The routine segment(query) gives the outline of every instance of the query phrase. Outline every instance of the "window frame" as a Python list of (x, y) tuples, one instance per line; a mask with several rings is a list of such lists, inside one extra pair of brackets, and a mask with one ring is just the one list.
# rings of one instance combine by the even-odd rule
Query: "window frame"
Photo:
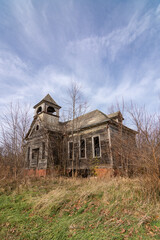
[[(92, 146), (93, 158), (101, 158), (101, 146), (100, 135), (95, 135), (93, 136), (92, 137)], [(100, 155), (99, 156), (95, 156), (95, 151), (94, 142), (94, 138), (95, 138), (98, 137), (99, 139), (99, 143)]]
[[(86, 139), (85, 138), (81, 138), (79, 141), (79, 158), (82, 159), (86, 159)], [(85, 156), (83, 157), (81, 157), (81, 140), (84, 140), (85, 146), (84, 144), (85, 148), (85, 152), (84, 150), (85, 153)]]

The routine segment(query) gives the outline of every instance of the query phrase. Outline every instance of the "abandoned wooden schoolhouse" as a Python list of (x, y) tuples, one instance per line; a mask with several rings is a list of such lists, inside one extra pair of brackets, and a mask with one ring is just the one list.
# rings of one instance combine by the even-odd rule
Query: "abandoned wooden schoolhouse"
[(70, 121), (62, 122), (59, 119), (59, 111), (61, 107), (54, 101), (52, 97), (48, 94), (38, 103), (34, 107), (35, 111), (33, 120), (25, 139), (26, 141), (26, 152), (25, 169), (29, 175), (45, 176), (59, 170), (60, 171), (67, 174), (73, 174), (73, 172), (85, 176), (94, 170), (97, 174), (102, 175), (108, 174), (111, 175), (118, 170), (124, 168), (127, 170), (131, 168), (132, 165), (131, 156), (136, 145), (135, 142), (136, 131), (133, 130), (123, 125), (123, 117), (120, 111), (108, 115), (98, 110), (93, 111), (80, 116)]

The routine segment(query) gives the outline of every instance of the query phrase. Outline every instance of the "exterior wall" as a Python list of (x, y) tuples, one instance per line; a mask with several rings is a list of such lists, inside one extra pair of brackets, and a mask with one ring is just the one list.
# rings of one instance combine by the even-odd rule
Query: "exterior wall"
[[(58, 164), (59, 158), (58, 153), (59, 149), (58, 147), (59, 141), (57, 136), (59, 128), (59, 117), (48, 114), (42, 112), (42, 113), (38, 114), (36, 118), (34, 120), (34, 124), (27, 139), (26, 150), (26, 156), (25, 167), (29, 169), (46, 169), (50, 167), (51, 168), (56, 165)], [(45, 106), (47, 105), (43, 103), (41, 106), (44, 111)], [(51, 128), (56, 131), (50, 131), (46, 129)], [(30, 152), (28, 156), (28, 148), (30, 148)]]
[[(86, 130), (74, 135), (75, 146), (74, 149), (74, 169), (89, 169), (93, 168), (97, 166), (110, 167), (110, 163), (111, 163), (110, 159), (109, 140), (107, 125), (105, 124), (106, 125), (101, 125), (101, 126)], [(93, 137), (95, 136), (99, 136), (100, 140), (100, 146), (101, 152), (100, 157), (94, 157), (93, 152)], [(79, 151), (79, 143), (80, 139), (85, 139), (86, 143), (86, 157), (84, 158), (80, 158)], [(67, 159), (67, 167), (68, 169), (72, 169), (72, 160), (69, 159), (69, 156)], [(69, 151), (68, 144), (67, 146), (67, 150), (66, 155), (68, 156)], [(72, 141), (72, 136), (70, 135), (68, 139), (68, 141)]]
[(48, 135), (48, 150), (47, 148), (48, 155), (47, 168), (53, 169), (53, 168), (55, 169), (56, 167), (56, 169), (61, 166), (62, 166), (62, 150), (63, 152), (62, 143), (62, 133), (58, 132), (52, 132), (50, 131)]
[(59, 117), (57, 116), (52, 115), (45, 113), (41, 113), (39, 116), (41, 120), (42, 123), (43, 121), (43, 125), (48, 127), (49, 124), (50, 128), (56, 129), (59, 130)]
[(130, 172), (133, 165), (134, 164), (134, 160), (136, 156), (136, 146), (135, 133), (129, 131), (121, 127), (123, 126), (121, 125), (117, 126), (112, 126), (110, 127), (111, 139), (112, 148), (113, 164), (114, 169), (119, 169), (120, 171), (124, 171), (124, 170), (128, 173)]
[[(37, 169), (35, 168), (42, 169), (46, 169), (47, 167), (47, 150), (48, 138), (46, 133), (42, 127), (40, 126), (41, 127), (37, 130), (35, 130), (35, 127), (28, 138), (26, 146), (26, 152), (25, 163), (25, 167), (29, 169)], [(45, 151), (46, 152), (42, 153), (43, 149), (43, 144), (45, 144)], [(30, 148), (30, 153), (28, 156), (28, 148)], [(34, 124), (37, 125), (37, 124), (38, 123)], [(44, 155), (43, 157), (41, 156)]]
[[(41, 134), (38, 134), (37, 132), (37, 136), (35, 136), (29, 139), (26, 145), (26, 168), (31, 169), (48, 169), (48, 168), (52, 169), (58, 166), (61, 166), (62, 164), (62, 160), (61, 162), (62, 156), (62, 134), (58, 132), (51, 132), (51, 131), (46, 133), (46, 135), (44, 131), (41, 131)], [(33, 156), (36, 149), (38, 149), (39, 153), (38, 155), (38, 159), (37, 159)], [(30, 148), (29, 160), (28, 158), (28, 148)], [(44, 149), (43, 148), (43, 144), (45, 144), (45, 151), (43, 154)], [(44, 155), (43, 157), (41, 156)], [(38, 165), (37, 163), (38, 161)]]

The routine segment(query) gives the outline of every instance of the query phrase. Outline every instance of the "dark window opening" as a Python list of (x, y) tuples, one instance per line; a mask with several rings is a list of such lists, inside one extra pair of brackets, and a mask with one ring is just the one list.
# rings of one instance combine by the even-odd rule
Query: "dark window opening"
[(100, 145), (99, 136), (93, 138), (94, 150), (94, 157), (100, 157)]
[(40, 106), (37, 110), (37, 114), (41, 113), (42, 111), (42, 107)]
[(85, 158), (85, 141), (86, 140), (82, 139), (80, 141), (80, 158)]
[(54, 114), (52, 113), (56, 112), (54, 108), (50, 106), (47, 108), (47, 113), (49, 113)]
[(45, 159), (45, 142), (43, 142), (42, 145), (42, 159)]
[(37, 132), (39, 129), (39, 125), (37, 125), (36, 128)]
[(73, 157), (73, 142), (69, 142), (69, 159), (72, 159)]

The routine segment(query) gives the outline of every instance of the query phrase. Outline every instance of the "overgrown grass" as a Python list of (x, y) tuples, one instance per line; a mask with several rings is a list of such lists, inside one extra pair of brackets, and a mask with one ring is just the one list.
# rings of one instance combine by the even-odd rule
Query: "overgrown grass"
[(70, 179), (61, 178), (57, 179), (40, 179), (21, 184), (18, 188), (10, 188), (6, 185), (1, 188), (0, 199), (0, 239), (24, 239), (47, 239), (45, 240), (53, 239), (60, 240), (71, 239), (88, 240), (95, 239), (99, 240), (108, 239), (160, 239), (160, 202), (146, 197), (143, 193), (143, 189), (138, 179), (126, 179), (120, 178), (108, 180), (88, 179)]

